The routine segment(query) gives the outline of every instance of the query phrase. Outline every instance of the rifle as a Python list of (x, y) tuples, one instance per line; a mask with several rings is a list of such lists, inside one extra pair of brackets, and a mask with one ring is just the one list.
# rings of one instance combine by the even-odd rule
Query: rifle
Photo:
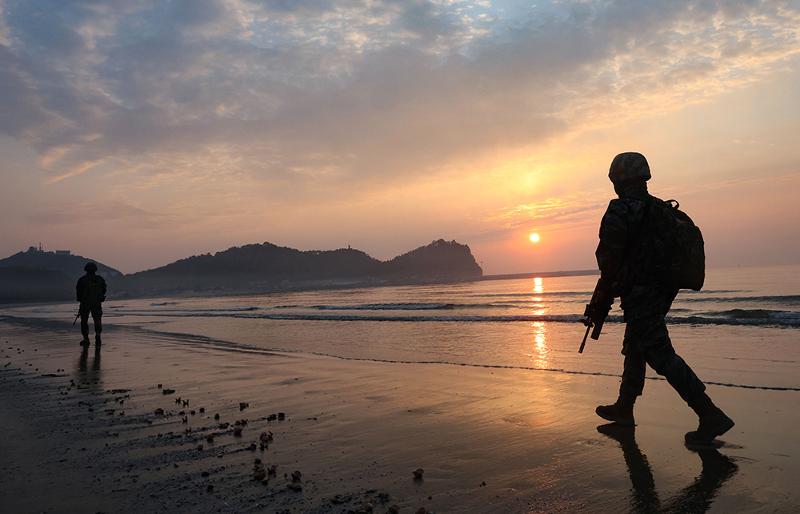
[(611, 308), (611, 304), (605, 301), (602, 305), (594, 301), (600, 296), (596, 290), (591, 302), (587, 305), (584, 314), (585, 317), (583, 321), (587, 328), (579, 349), (579, 353), (583, 353), (586, 342), (587, 336), (589, 336), (591, 329), (591, 339), (598, 340), (602, 330), (605, 321)]
[(72, 326), (74, 327), (76, 322), (80, 315), (80, 309), (74, 318)]

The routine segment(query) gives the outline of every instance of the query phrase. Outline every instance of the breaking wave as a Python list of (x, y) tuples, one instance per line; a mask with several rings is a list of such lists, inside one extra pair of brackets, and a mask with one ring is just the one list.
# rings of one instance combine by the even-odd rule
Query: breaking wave
[[(367, 321), (374, 322), (486, 322), (490, 323), (507, 322), (538, 322), (579, 323), (584, 317), (579, 314), (563, 314), (475, 315), (451, 315), (367, 314), (327, 313), (284, 313), (260, 311), (255, 313), (253, 307), (238, 311), (228, 310), (210, 310), (132, 311), (123, 311), (116, 314), (129, 316), (180, 317), (226, 317), (248, 319), (351, 322)], [(757, 309), (750, 310), (732, 309), (732, 310), (708, 312), (699, 315), (681, 316), (667, 316), (667, 322), (671, 324), (714, 325), (740, 325), (800, 328), (800, 312)], [(623, 321), (622, 316), (609, 316), (606, 322), (619, 323)], [(347, 310), (338, 307), (336, 310)]]

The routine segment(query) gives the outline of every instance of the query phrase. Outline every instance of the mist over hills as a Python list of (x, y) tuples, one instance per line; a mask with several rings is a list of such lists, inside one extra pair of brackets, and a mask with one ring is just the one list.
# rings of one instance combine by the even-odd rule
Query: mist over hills
[[(325, 288), (448, 282), (479, 279), (483, 273), (467, 245), (441, 239), (386, 261), (380, 261), (362, 251), (350, 248), (304, 251), (267, 243), (233, 247), (223, 251), (184, 258), (161, 267), (126, 275), (111, 267), (98, 263), (100, 273), (108, 280), (110, 298), (163, 295), (218, 294), (251, 293)], [(59, 300), (71, 300), (74, 294), (74, 284), (88, 258), (61, 252), (41, 252), (32, 248), (27, 252), (20, 252), (0, 261), (0, 302)]]

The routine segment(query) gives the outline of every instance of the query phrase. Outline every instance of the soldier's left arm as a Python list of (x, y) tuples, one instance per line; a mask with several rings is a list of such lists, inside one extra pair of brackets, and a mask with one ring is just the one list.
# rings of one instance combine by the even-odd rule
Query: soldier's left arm
[(600, 242), (595, 253), (601, 274), (596, 291), (596, 293), (607, 297), (610, 304), (614, 297), (619, 296), (618, 276), (624, 262), (628, 235), (627, 210), (624, 202), (617, 200), (612, 200), (602, 220), (599, 233)]

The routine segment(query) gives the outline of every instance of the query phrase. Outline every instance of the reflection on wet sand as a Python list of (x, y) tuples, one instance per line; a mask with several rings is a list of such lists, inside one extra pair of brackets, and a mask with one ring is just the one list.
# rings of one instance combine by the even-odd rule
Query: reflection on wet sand
[(533, 351), (532, 354), (534, 367), (543, 368), (549, 368), (549, 350), (546, 337), (547, 333), (546, 323), (539, 321), (532, 323), (534, 339)]
[(88, 361), (89, 351), (88, 347), (84, 347), (81, 352), (78, 362), (77, 377), (79, 383), (83, 383), (89, 385), (90, 388), (95, 389), (93, 386), (101, 384), (101, 354), (100, 347), (95, 346), (92, 362), (90, 368)]
[(732, 460), (713, 448), (686, 448), (700, 456), (702, 468), (699, 476), (689, 485), (662, 503), (657, 493), (652, 471), (645, 454), (641, 451), (635, 439), (635, 427), (626, 427), (611, 423), (598, 426), (596, 431), (620, 443), (632, 486), (630, 501), (632, 512), (658, 512), (703, 513), (709, 509), (715, 496), (724, 483), (736, 474), (738, 467)]

